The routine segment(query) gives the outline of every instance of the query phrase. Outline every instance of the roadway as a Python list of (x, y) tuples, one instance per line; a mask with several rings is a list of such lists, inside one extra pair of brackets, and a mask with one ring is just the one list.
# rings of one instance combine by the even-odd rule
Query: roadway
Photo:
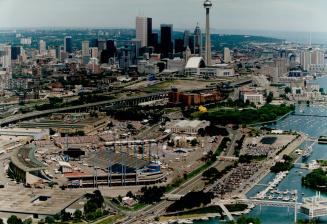
[(128, 102), (140, 100), (157, 96), (167, 94), (167, 92), (158, 92), (160, 93), (151, 94), (135, 97), (120, 99), (90, 103), (82, 105), (73, 106), (61, 108), (45, 110), (41, 111), (36, 111), (24, 114), (20, 114), (8, 117), (0, 120), (0, 125), (1, 127), (12, 123), (15, 123), (22, 120), (31, 119), (36, 117), (45, 116), (53, 113), (57, 113), (83, 109), (91, 107), (96, 107), (110, 105), (120, 104), (124, 102)]

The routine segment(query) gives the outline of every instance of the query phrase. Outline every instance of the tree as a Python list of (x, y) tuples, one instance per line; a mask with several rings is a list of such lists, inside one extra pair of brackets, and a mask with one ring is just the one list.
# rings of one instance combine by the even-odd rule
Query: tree
[(9, 217), (7, 221), (7, 224), (23, 224), (22, 220), (16, 216), (14, 215), (13, 215)]
[(79, 221), (81, 220), (82, 216), (82, 212), (78, 209), (74, 212), (74, 218)]
[(192, 139), (190, 143), (192, 147), (193, 146), (196, 146), (198, 143), (197, 139)]
[(51, 127), (49, 130), (49, 134), (52, 135), (54, 135), (56, 133)]
[(290, 87), (285, 87), (285, 90), (284, 90), (286, 94), (291, 93), (291, 91), (292, 91)]
[(273, 94), (274, 93), (270, 92), (269, 93), (266, 100), (267, 104), (271, 103), (273, 99)]
[(130, 198), (134, 198), (135, 197), (133, 193), (130, 191), (128, 191), (126, 195), (126, 196)]
[(92, 213), (96, 211), (98, 207), (97, 208), (97, 204), (93, 201), (89, 200), (89, 202), (88, 200), (84, 206), (84, 210), (85, 214)]
[(70, 213), (63, 211), (61, 214), (61, 220), (64, 222), (71, 220), (71, 213)]
[(48, 215), (45, 219), (45, 222), (49, 224), (51, 224), (55, 223), (55, 219), (53, 217), (49, 216)]
[[(29, 218), (25, 220), (24, 219), (23, 224), (32, 224), (33, 222), (32, 218)], [(4, 224), (2, 223), (0, 222), (0, 224)]]
[(198, 134), (203, 137), (206, 135), (206, 132), (204, 128), (200, 128), (198, 131)]
[(212, 167), (212, 168), (207, 169), (209, 170), (204, 171), (202, 175), (203, 177), (204, 178), (209, 180), (213, 180), (219, 178), (220, 174), (220, 173), (216, 168)]

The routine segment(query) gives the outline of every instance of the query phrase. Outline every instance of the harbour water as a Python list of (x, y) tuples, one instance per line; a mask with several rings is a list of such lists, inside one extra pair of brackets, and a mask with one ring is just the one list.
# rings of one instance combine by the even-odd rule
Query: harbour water
[[(308, 134), (308, 135), (316, 138), (322, 135), (327, 135), (327, 110), (327, 106), (312, 105), (309, 107), (305, 104), (296, 107), (296, 114), (326, 116), (326, 117), (303, 116), (291, 115), (271, 126), (273, 128), (287, 130), (299, 131)], [(290, 224), (294, 223), (294, 209), (271, 207), (257, 206), (247, 215), (253, 217), (257, 217), (261, 219), (262, 223), (267, 224)], [(282, 191), (291, 190), (298, 190), (298, 202), (302, 201), (302, 196), (307, 197), (314, 196), (316, 192), (301, 185), (301, 178), (306, 175), (309, 171), (298, 168), (293, 168), (284, 180), (279, 184), (277, 188)], [(327, 145), (314, 144), (313, 147), (313, 151), (311, 155), (307, 160), (307, 162), (318, 159), (323, 160), (327, 160)], [(256, 185), (248, 194), (249, 197), (254, 196), (259, 192), (265, 188), (265, 186)], [(275, 175), (270, 172), (259, 184), (266, 184), (274, 179)], [(318, 83), (327, 91), (327, 76), (314, 81)], [(201, 224), (225, 223), (215, 218), (208, 221), (200, 221), (194, 223)], [(306, 219), (305, 215), (298, 213), (298, 219)], [(327, 223), (327, 217), (318, 219), (324, 223)], [(307, 142), (300, 147), (305, 148), (303, 147), (313, 144)], [(327, 194), (322, 194), (323, 197), (327, 197)]]

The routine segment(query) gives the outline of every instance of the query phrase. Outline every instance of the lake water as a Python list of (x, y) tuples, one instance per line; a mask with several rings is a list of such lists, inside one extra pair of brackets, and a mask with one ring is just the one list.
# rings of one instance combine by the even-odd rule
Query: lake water
[[(294, 115), (289, 115), (289, 116), (270, 127), (285, 130), (290, 130), (303, 132), (313, 137), (318, 137), (321, 135), (327, 135), (327, 117), (298, 116)], [(257, 217), (261, 219), (262, 223), (267, 224), (290, 224), (294, 223), (294, 210), (285, 208), (267, 207), (262, 206), (261, 209), (257, 205), (248, 216)], [(297, 168), (293, 168), (284, 180), (279, 184), (278, 189), (281, 190), (297, 190), (299, 193), (299, 201), (302, 201), (303, 196), (307, 197), (314, 196), (317, 192), (301, 186), (301, 177), (306, 175), (309, 171)], [(321, 106), (313, 106), (307, 107), (305, 104), (297, 106), (295, 113), (327, 116), (327, 107)], [(327, 145), (314, 144), (312, 154), (307, 161), (319, 159), (327, 160)], [(261, 190), (265, 188), (264, 186), (255, 186), (248, 194), (249, 197), (256, 195)], [(321, 87), (327, 90), (327, 77), (323, 77), (312, 82), (320, 83)], [(200, 221), (194, 223), (201, 224), (225, 223), (215, 218), (208, 221)], [(274, 178), (274, 174), (270, 173), (259, 183), (266, 184)], [(319, 218), (323, 223), (327, 223), (327, 217), (325, 218)], [(304, 219), (307, 217), (302, 214), (298, 213), (298, 217)], [(311, 143), (306, 142), (301, 146), (304, 147), (310, 145)], [(326, 193), (321, 195), (327, 197)]]

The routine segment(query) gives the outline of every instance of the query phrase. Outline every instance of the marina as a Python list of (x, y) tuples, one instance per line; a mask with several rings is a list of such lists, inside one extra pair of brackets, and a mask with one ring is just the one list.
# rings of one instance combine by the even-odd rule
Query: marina
[[(247, 193), (247, 198), (252, 198), (261, 197), (261, 200), (268, 200), (286, 202), (293, 202), (295, 198), (294, 192), (297, 191), (297, 202), (302, 202), (305, 197), (308, 200), (316, 195), (316, 191), (302, 186), (301, 179), (310, 172), (309, 170), (300, 168), (296, 166), (281, 180), (277, 182), (280, 178), (278, 174), (270, 173), (265, 177)], [(317, 139), (321, 136), (327, 136), (327, 120), (325, 116), (327, 113), (327, 107), (322, 105), (311, 105), (308, 107), (305, 105), (298, 105), (296, 108), (295, 113), (300, 113), (312, 115), (322, 115), (320, 116), (302, 116), (290, 115), (284, 119), (279, 121), (275, 124), (268, 126), (272, 128), (287, 131), (296, 131), (304, 133), (313, 138)], [(289, 224), (294, 223), (294, 209), (282, 207), (260, 206), (255, 206), (247, 216), (257, 217), (260, 218), (262, 223), (269, 224), (278, 224), (282, 223)], [(309, 139), (301, 145), (296, 153), (301, 156), (296, 163), (306, 164), (314, 160), (327, 160), (327, 146), (324, 144), (318, 144), (318, 142)], [(220, 223), (219, 219), (211, 219), (208, 221), (196, 221), (195, 224), (207, 224)], [(307, 219), (308, 215), (298, 212), (298, 219)], [(327, 89), (327, 76), (321, 79), (325, 83), (321, 86)], [(327, 223), (327, 217), (320, 217), (319, 220), (323, 223)], [(321, 192), (321, 198), (326, 198), (327, 194)], [(277, 181), (276, 188), (273, 188), (275, 180)], [(269, 190), (267, 189), (271, 186)]]

